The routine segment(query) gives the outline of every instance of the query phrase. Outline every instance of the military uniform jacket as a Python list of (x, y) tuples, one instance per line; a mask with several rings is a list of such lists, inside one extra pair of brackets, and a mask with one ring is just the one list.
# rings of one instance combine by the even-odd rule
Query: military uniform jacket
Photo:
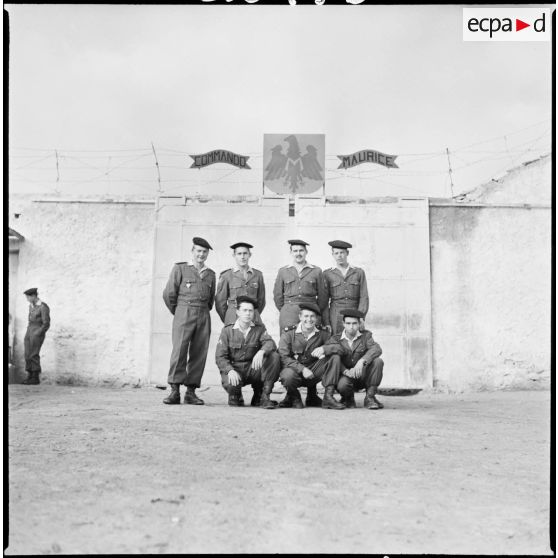
[(369, 299), (366, 278), (364, 270), (360, 268), (350, 266), (345, 276), (341, 272), (337, 267), (326, 269), (323, 274), (327, 299), (333, 303), (337, 302), (343, 304), (350, 301), (357, 303), (354, 307), (365, 314), (369, 311)]
[(322, 312), (327, 306), (328, 300), (326, 295), (322, 271), (319, 267), (315, 266), (304, 267), (300, 275), (293, 265), (289, 265), (279, 269), (273, 290), (274, 301), (279, 311), (288, 302), (292, 303), (309, 302), (317, 303)]
[(215, 309), (224, 322), (229, 302), (236, 303), (237, 296), (248, 296), (256, 300), (260, 315), (265, 307), (266, 299), (265, 287), (262, 272), (251, 267), (248, 271), (246, 280), (244, 277), (242, 271), (231, 268), (222, 272), (219, 278), (215, 298)]
[(170, 311), (174, 316), (177, 305), (189, 305), (193, 306), (206, 307), (210, 310), (213, 306), (215, 294), (215, 272), (209, 268), (205, 268), (200, 275), (196, 267), (185, 262), (179, 262), (174, 265), (172, 269), (166, 286), (163, 292), (163, 300)]
[(261, 349), (267, 354), (276, 350), (276, 345), (274, 341), (267, 332), (265, 326), (261, 325), (253, 325), (245, 338), (240, 329), (234, 329), (234, 324), (229, 324), (222, 328), (219, 340), (216, 347), (216, 362), (220, 372), (227, 373), (231, 370), (238, 368), (244, 370), (249, 369), (252, 361), (256, 353)]
[(346, 339), (341, 339), (342, 334), (338, 334), (331, 337), (324, 349), (326, 353), (334, 351), (341, 356), (342, 363), (348, 369), (353, 368), (360, 359), (364, 360), (366, 364), (370, 364), (373, 360), (382, 354), (382, 350), (380, 346), (373, 338), (372, 331), (364, 330), (358, 338), (353, 341), (352, 347), (350, 347)]
[(334, 354), (339, 354), (341, 350), (340, 346), (333, 344), (328, 347), (327, 343), (330, 338), (330, 332), (326, 329), (321, 329), (308, 340), (305, 339), (302, 333), (296, 333), (297, 326), (290, 326), (281, 335), (278, 351), (281, 359), (281, 364), (283, 368), (291, 368), (301, 373), (304, 367), (308, 368), (317, 362), (317, 358), (311, 356), (311, 352), (323, 345), (326, 356)]
[(36, 305), (31, 304), (29, 305), (28, 324), (28, 333), (35, 335), (44, 335), (50, 326), (50, 310), (47, 304), (39, 300)]

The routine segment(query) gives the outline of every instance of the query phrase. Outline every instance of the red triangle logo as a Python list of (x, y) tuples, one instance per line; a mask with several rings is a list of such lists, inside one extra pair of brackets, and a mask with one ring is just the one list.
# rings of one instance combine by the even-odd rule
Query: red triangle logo
[(526, 23), (525, 22), (521, 20), (516, 18), (516, 31), (519, 31), (526, 28), (530, 26), (530, 24)]

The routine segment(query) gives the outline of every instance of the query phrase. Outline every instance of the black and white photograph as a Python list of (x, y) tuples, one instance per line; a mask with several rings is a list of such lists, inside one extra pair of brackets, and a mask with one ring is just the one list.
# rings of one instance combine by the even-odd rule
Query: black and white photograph
[(201, 0), (182, 4), (4, 4), (5, 223), (8, 230), (4, 414), (5, 498), (4, 554), (8, 555), (188, 554), (555, 555), (554, 358), (554, 199), (555, 4), (374, 4), (370, 0), (316, 1)]

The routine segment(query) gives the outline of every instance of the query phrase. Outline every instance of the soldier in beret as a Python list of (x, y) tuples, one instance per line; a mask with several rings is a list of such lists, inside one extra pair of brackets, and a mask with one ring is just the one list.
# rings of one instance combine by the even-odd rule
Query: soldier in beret
[[(298, 239), (288, 240), (293, 263), (279, 269), (273, 291), (275, 305), (280, 312), (279, 323), (281, 335), (286, 327), (296, 326), (299, 322), (299, 304), (304, 303), (317, 304), (322, 325), (329, 325), (326, 315), (321, 314), (327, 310), (327, 296), (322, 272), (320, 268), (308, 263), (306, 259), (308, 242)], [(316, 384), (312, 384), (308, 387), (311, 400), (319, 401), (316, 390)]]
[(369, 307), (369, 299), (366, 278), (364, 270), (350, 265), (347, 260), (351, 243), (339, 240), (327, 242), (332, 248), (332, 254), (336, 262), (336, 266), (325, 270), (323, 274), (325, 285), (325, 291), (329, 306), (325, 309), (326, 323), (330, 323), (333, 334), (339, 333), (343, 330), (341, 310), (346, 309), (358, 309), (365, 317)]
[(363, 389), (367, 390), (364, 402), (364, 408), (375, 410), (383, 408), (383, 404), (376, 399), (377, 389), (382, 380), (384, 362), (380, 357), (382, 350), (379, 344), (373, 339), (372, 332), (366, 330), (360, 331), (360, 323), (364, 316), (359, 310), (353, 309), (340, 310), (343, 317), (343, 331), (331, 337), (324, 349), (327, 352), (337, 351), (341, 355), (342, 365), (342, 370), (340, 378), (337, 384), (337, 388), (347, 408), (352, 408), (356, 407), (354, 392)]
[(236, 300), (236, 311), (237, 319), (234, 324), (227, 324), (222, 330), (216, 349), (216, 362), (221, 374), (222, 387), (229, 393), (228, 404), (232, 406), (242, 406), (241, 389), (244, 385), (251, 384), (254, 392), (251, 403), (252, 406), (260, 406), (266, 409), (273, 409), (277, 405), (270, 398), (274, 383), (278, 380), (280, 369), (280, 362), (275, 343), (266, 330), (265, 325), (253, 322), (257, 303), (252, 297), (240, 296)]
[(41, 373), (40, 357), (39, 353), (45, 338), (46, 332), (50, 326), (50, 311), (49, 306), (38, 298), (38, 288), (30, 288), (23, 293), (26, 297), (29, 304), (28, 327), (24, 339), (24, 348), (25, 366), (28, 376), (22, 383), (31, 385), (40, 384), (39, 374)]
[[(346, 406), (337, 401), (334, 397), (334, 392), (340, 376), (341, 362), (339, 354), (342, 349), (336, 345), (326, 345), (331, 335), (327, 329), (316, 327), (316, 322), (321, 310), (314, 303), (300, 303), (299, 308), (299, 325), (286, 327), (281, 336), (279, 346), (279, 352), (282, 368), (279, 379), (287, 391), (286, 397), (279, 403), (279, 407), (291, 407), (300, 409), (304, 407), (298, 388), (306, 385), (307, 391), (306, 406), (318, 406), (329, 409), (342, 409)], [(316, 385), (320, 380), (325, 389), (323, 401), (317, 396)]]
[(215, 297), (215, 307), (224, 325), (233, 324), (237, 321), (236, 309), (238, 296), (249, 296), (256, 301), (257, 309), (254, 316), (254, 323), (261, 324), (260, 314), (264, 309), (266, 302), (265, 286), (262, 272), (249, 266), (252, 245), (245, 242), (238, 242), (230, 246), (236, 262), (233, 267), (226, 270), (220, 274)]
[(195, 394), (195, 389), (200, 387), (207, 356), (211, 327), (209, 310), (213, 307), (215, 292), (215, 272), (204, 265), (211, 247), (205, 239), (194, 236), (192, 251), (193, 263), (179, 262), (172, 268), (169, 279), (163, 293), (163, 299), (169, 310), (173, 315), (172, 334), (173, 349), (171, 355), (168, 382), (171, 387), (171, 394), (162, 401), (167, 404), (180, 404), (180, 384), (186, 385), (187, 389), (183, 403), (201, 405), (205, 403)]

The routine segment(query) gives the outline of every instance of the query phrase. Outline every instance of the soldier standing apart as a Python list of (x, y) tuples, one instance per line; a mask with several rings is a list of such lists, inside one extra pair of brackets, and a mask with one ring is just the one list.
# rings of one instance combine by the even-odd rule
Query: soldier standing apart
[(230, 246), (236, 262), (233, 267), (222, 272), (219, 278), (215, 298), (215, 304), (216, 310), (225, 325), (234, 324), (237, 319), (236, 309), (238, 296), (248, 296), (256, 301), (256, 308), (254, 318), (255, 323), (262, 324), (260, 314), (263, 310), (266, 302), (265, 295), (265, 287), (262, 272), (251, 267), (249, 263), (252, 245), (245, 242), (238, 242)]
[(365, 388), (366, 394), (364, 401), (364, 408), (376, 410), (384, 407), (376, 398), (377, 389), (382, 380), (384, 362), (380, 357), (382, 350), (379, 344), (374, 341), (372, 332), (365, 330), (359, 331), (360, 322), (363, 317), (363, 313), (355, 309), (340, 310), (343, 317), (343, 331), (331, 337), (324, 349), (328, 353), (341, 347), (342, 372), (337, 387), (347, 408), (355, 408), (354, 392)]
[(365, 273), (363, 269), (351, 266), (347, 260), (351, 244), (340, 240), (335, 240), (328, 243), (332, 248), (332, 254), (336, 262), (336, 266), (323, 271), (326, 295), (330, 307), (325, 311), (327, 323), (331, 324), (332, 334), (338, 334), (343, 330), (342, 317), (340, 311), (344, 309), (357, 309), (362, 313), (364, 318), (369, 308), (369, 299)]
[(215, 272), (204, 265), (211, 247), (204, 238), (194, 237), (192, 250), (193, 264), (179, 262), (174, 265), (163, 293), (163, 300), (174, 317), (172, 327), (172, 349), (168, 379), (171, 389), (170, 395), (162, 401), (167, 404), (180, 404), (180, 384), (186, 385), (187, 389), (183, 402), (187, 404), (203, 405), (204, 401), (196, 395), (195, 389), (199, 388), (205, 365), (209, 343), (211, 327), (209, 312), (213, 305), (215, 293)]
[[(279, 352), (282, 368), (280, 375), (280, 380), (287, 390), (286, 398), (279, 403), (279, 407), (291, 407), (299, 409), (304, 407), (298, 388), (302, 385), (308, 388), (313, 387), (315, 392), (316, 385), (320, 380), (326, 391), (320, 407), (330, 409), (344, 409), (345, 405), (334, 399), (334, 392), (340, 377), (341, 361), (339, 354), (341, 348), (336, 344), (326, 345), (331, 333), (326, 328), (318, 329), (315, 324), (321, 310), (313, 303), (301, 303), (299, 315), (300, 321), (298, 325), (289, 327), (282, 333), (279, 345)], [(316, 406), (309, 391), (306, 401), (306, 406)]]
[(216, 349), (216, 362), (221, 374), (222, 387), (229, 393), (228, 404), (232, 406), (243, 406), (243, 401), (240, 397), (242, 387), (248, 384), (252, 385), (254, 394), (250, 405), (271, 409), (275, 408), (276, 403), (270, 399), (274, 383), (278, 380), (280, 369), (280, 362), (275, 343), (266, 330), (264, 324), (257, 324), (253, 321), (257, 304), (255, 300), (245, 296), (239, 296), (236, 300), (237, 305), (236, 310), (237, 319), (234, 324), (227, 324), (222, 330)]
[[(308, 263), (306, 259), (308, 243), (300, 239), (288, 240), (293, 264), (280, 268), (274, 286), (274, 301), (279, 312), (280, 335), (289, 327), (296, 326), (299, 322), (299, 304), (317, 304), (320, 314), (327, 310), (327, 297), (322, 270), (318, 267)], [(308, 393), (307, 405), (314, 406), (321, 406), (322, 401), (317, 394), (316, 383), (308, 385)], [(322, 325), (328, 326), (329, 322), (326, 315), (323, 315)]]
[(38, 297), (38, 292), (37, 288), (31, 288), (24, 291), (29, 304), (28, 327), (24, 339), (24, 348), (25, 366), (28, 376), (22, 383), (30, 385), (40, 384), (39, 374), (41, 373), (40, 357), (39, 353), (45, 338), (46, 332), (50, 326), (50, 310), (47, 304), (41, 301)]

